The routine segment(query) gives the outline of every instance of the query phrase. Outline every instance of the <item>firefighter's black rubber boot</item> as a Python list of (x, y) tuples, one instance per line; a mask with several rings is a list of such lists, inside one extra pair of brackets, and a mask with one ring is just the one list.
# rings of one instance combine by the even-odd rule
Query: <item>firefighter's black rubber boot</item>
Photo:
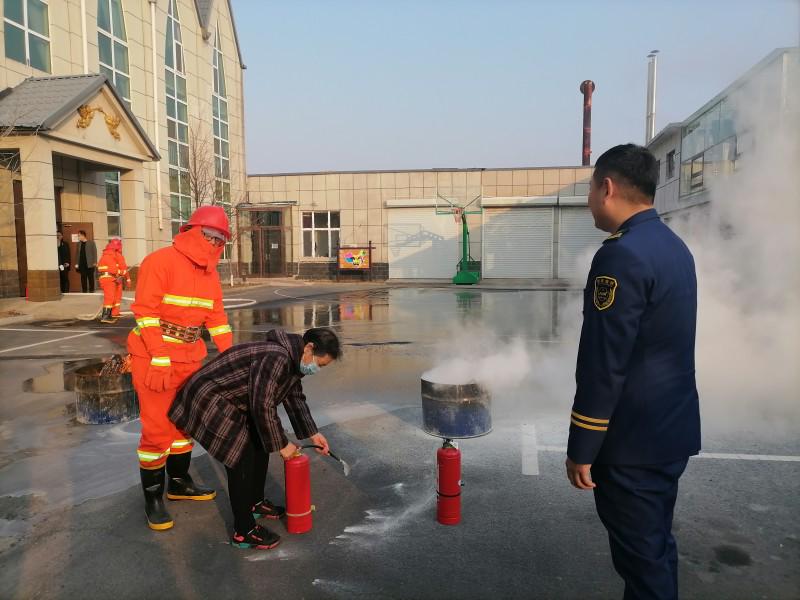
[(212, 500), (216, 495), (215, 490), (202, 487), (194, 482), (188, 472), (191, 459), (191, 452), (186, 452), (181, 454), (170, 454), (167, 460), (167, 470), (169, 475), (169, 479), (167, 485), (167, 498), (170, 500), (194, 500), (203, 501)]
[(272, 504), (269, 500), (263, 499), (252, 507), (252, 512), (255, 519), (263, 518), (271, 520), (276, 520), (282, 518), (286, 513), (285, 507)]
[(111, 316), (111, 308), (103, 308), (101, 318), (99, 322), (107, 324), (112, 324), (117, 321)]
[(165, 469), (163, 468), (152, 470), (140, 468), (140, 474), (145, 500), (145, 510), (149, 527), (154, 530), (165, 530), (173, 527), (174, 523), (171, 517), (166, 509), (163, 501), (163, 497), (165, 474)]
[(258, 549), (267, 550), (276, 547), (280, 542), (280, 536), (266, 528), (257, 525), (251, 530), (245, 534), (234, 533), (230, 544), (236, 547), (244, 549)]

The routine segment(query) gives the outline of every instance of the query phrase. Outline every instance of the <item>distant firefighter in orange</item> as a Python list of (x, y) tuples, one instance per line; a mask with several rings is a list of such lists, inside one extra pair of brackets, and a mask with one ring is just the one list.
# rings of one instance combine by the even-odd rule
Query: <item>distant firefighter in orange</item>
[(174, 524), (163, 502), (164, 487), (170, 500), (212, 500), (216, 491), (196, 485), (188, 473), (193, 443), (189, 436), (175, 427), (166, 416), (178, 389), (200, 366), (208, 351), (201, 337), (201, 328), (205, 326), (221, 354), (232, 345), (232, 332), (223, 308), (221, 283), (216, 267), (230, 234), (227, 216), (220, 206), (204, 206), (197, 209), (173, 240), (172, 246), (155, 251), (145, 258), (139, 269), (135, 299), (131, 307), (137, 324), (128, 337), (128, 349), (132, 357), (132, 378), (139, 399), (142, 430), (137, 452), (149, 528), (156, 530), (170, 529)]
[(120, 316), (120, 311), (122, 296), (123, 284), (131, 285), (131, 281), (126, 263), (122, 253), (122, 240), (113, 237), (107, 244), (98, 263), (99, 282), (104, 296), (101, 319), (101, 323), (115, 323)]

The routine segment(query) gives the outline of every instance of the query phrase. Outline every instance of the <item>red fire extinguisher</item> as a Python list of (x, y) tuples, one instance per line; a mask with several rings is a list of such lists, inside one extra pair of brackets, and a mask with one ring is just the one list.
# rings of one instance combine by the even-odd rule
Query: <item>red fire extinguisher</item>
[(312, 527), (312, 512), (315, 508), (311, 503), (310, 465), (308, 457), (298, 452), (289, 461), (284, 461), (285, 471), (285, 483), (287, 526), (288, 532), (298, 534), (310, 531)]
[(460, 522), (461, 512), (461, 452), (451, 440), (446, 439), (441, 448), (437, 452), (437, 522), (446, 525), (455, 525)]

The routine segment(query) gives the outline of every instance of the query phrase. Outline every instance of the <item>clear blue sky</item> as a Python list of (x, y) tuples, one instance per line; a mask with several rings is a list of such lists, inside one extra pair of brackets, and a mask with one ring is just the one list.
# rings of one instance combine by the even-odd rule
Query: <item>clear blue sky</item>
[(245, 64), (247, 158), (249, 173), (337, 170), (541, 166), (580, 164), (582, 110), (579, 83), (586, 78), (596, 81), (593, 116), (593, 157), (614, 144), (629, 141), (643, 143), (647, 52), (660, 49), (657, 128), (686, 117), (775, 48), (799, 44), (800, 0), (552, 0), (548, 1), (472, 0), (234, 0), (234, 8)]

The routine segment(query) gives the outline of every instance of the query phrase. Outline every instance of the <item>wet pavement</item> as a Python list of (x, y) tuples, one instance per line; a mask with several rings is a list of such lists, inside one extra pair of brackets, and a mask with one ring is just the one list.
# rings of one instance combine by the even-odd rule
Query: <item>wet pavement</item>
[[(297, 597), (306, 598), (620, 598), (622, 586), (612, 569), (605, 533), (594, 512), (592, 496), (569, 487), (562, 469), (580, 320), (580, 292), (540, 290), (516, 291), (454, 288), (362, 286), (339, 294), (327, 288), (309, 294), (253, 292), (254, 304), (229, 312), (237, 342), (257, 339), (275, 326), (299, 333), (312, 326), (332, 326), (344, 342), (345, 358), (303, 384), (313, 413), (335, 452), (353, 467), (347, 478), (336, 462), (312, 454), (314, 529), (306, 535), (289, 536), (281, 523), (274, 528), (285, 537), (277, 549), (267, 552), (235, 550), (226, 544), (231, 519), (222, 467), (196, 448), (194, 464), (202, 480), (220, 491), (214, 503), (170, 503), (177, 527), (157, 534), (145, 527), (135, 454), (139, 421), (108, 426), (82, 426), (75, 423), (71, 373), (88, 359), (119, 351), (131, 326), (130, 317), (110, 327), (72, 320), (0, 329), (0, 591), (0, 597), (105, 598)], [(711, 402), (703, 406), (705, 455), (692, 460), (682, 480), (675, 523), (681, 562), (681, 591), (684, 598), (800, 598), (800, 477), (800, 420), (789, 398), (779, 426), (757, 406), (731, 419), (723, 403)], [(475, 365), (475, 372), (491, 372), (494, 430), (484, 437), (463, 441), (463, 524), (450, 528), (435, 523), (435, 450), (441, 443), (421, 430), (420, 377), (428, 369), (459, 358)], [(275, 500), (282, 495), (282, 466), (273, 459), (267, 488)]]

